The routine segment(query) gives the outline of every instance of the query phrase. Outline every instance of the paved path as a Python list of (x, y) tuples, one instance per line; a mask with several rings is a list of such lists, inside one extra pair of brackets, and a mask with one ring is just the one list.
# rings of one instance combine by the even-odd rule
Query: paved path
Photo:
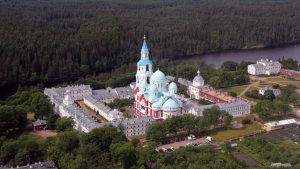
[(232, 153), (234, 157), (241, 161), (245, 162), (247, 166), (257, 168), (262, 167), (262, 165), (254, 159), (247, 155), (242, 152), (234, 152)]
[[(258, 77), (252, 76), (250, 76), (250, 84), (237, 96), (242, 98), (248, 90), (252, 87), (258, 88), (258, 86), (261, 80), (265, 80), (265, 78)], [(248, 99), (247, 99), (251, 104), (252, 105), (256, 105), (256, 104), (255, 102)]]
[[(181, 141), (168, 144), (163, 145), (158, 147), (159, 149), (164, 148), (168, 148), (173, 147), (174, 149), (178, 149), (178, 148), (187, 146), (187, 144), (193, 142), (190, 140), (184, 140), (186, 141)], [(205, 138), (199, 138), (195, 140), (192, 141), (194, 142), (198, 142), (202, 144), (209, 143), (209, 141)]]
[(255, 81), (257, 82), (251, 83), (251, 84), (246, 87), (248, 88), (243, 89), (245, 90), (241, 92), (238, 96), (238, 97), (242, 97), (251, 87), (257, 87), (259, 85), (259, 81)]

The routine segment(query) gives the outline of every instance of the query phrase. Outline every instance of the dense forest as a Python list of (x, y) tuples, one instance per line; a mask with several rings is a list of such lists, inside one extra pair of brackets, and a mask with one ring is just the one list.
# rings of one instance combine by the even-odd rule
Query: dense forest
[(299, 41), (300, 37), (299, 28), (300, 4), (299, 0), (182, 0), (158, 0), (154, 1), (138, 0), (50, 0), (39, 1), (26, 0), (0, 0), (0, 85), (48, 83), (58, 83), (76, 80), (80, 77), (106, 72), (110, 72), (114, 69), (137, 61), (139, 57), (139, 50), (144, 32), (149, 38), (149, 46), (151, 46), (151, 54), (156, 64), (158, 60), (167, 59), (171, 60), (191, 54), (232, 49), (272, 46)]

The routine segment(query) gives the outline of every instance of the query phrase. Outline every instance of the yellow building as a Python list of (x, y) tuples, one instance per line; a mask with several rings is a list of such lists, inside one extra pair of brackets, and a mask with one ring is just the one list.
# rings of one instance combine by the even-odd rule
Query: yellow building
[(288, 119), (284, 120), (276, 121), (265, 123), (262, 128), (267, 131), (270, 131), (280, 129), (287, 126), (294, 124), (299, 124), (299, 122), (294, 119)]

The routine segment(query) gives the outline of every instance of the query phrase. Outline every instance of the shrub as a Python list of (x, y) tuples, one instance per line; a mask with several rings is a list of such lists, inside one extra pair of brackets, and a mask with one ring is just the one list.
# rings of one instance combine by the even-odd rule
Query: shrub
[(252, 122), (249, 118), (245, 118), (242, 120), (242, 124), (245, 124), (243, 125), (247, 124), (251, 124)]

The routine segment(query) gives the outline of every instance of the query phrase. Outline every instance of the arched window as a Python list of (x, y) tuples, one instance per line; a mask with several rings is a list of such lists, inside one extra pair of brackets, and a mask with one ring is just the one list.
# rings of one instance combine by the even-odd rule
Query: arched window
[(147, 83), (150, 83), (149, 76), (147, 76)]
[(146, 71), (149, 71), (149, 65), (146, 65)]

